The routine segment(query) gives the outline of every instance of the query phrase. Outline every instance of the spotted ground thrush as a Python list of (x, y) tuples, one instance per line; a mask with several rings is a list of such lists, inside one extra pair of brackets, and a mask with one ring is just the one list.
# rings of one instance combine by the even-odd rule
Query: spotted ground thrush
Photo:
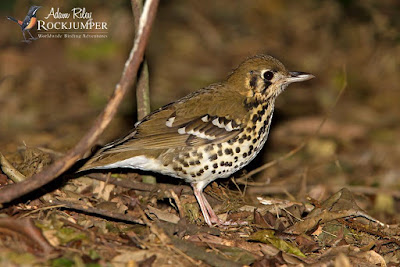
[(247, 165), (259, 153), (267, 139), (274, 108), (275, 99), (290, 83), (303, 81), (313, 78), (311, 74), (300, 72), (288, 72), (280, 61), (270, 56), (264, 55), (259, 55), (247, 59), (236, 68), (227, 78), (224, 82), (214, 84), (194, 92), (183, 98), (167, 105), (153, 112), (135, 124), (134, 129), (125, 137), (102, 147), (80, 170), (119, 168), (131, 168), (152, 171), (183, 179), (192, 185), (195, 195), (207, 224), (230, 224), (219, 219), (204, 196), (203, 189), (211, 182), (219, 178), (225, 178)]

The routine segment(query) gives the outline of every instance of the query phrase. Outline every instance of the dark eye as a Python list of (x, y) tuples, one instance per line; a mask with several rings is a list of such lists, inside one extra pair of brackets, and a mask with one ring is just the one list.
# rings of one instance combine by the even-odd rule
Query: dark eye
[(263, 78), (267, 80), (271, 80), (273, 78), (274, 74), (272, 71), (266, 71), (265, 73), (264, 71)]

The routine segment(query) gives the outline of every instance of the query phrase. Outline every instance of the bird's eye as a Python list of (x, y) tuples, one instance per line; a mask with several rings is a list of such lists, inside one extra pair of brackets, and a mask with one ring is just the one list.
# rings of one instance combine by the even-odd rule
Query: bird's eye
[(263, 78), (266, 80), (270, 80), (274, 77), (274, 73), (271, 71), (265, 71), (263, 74)]

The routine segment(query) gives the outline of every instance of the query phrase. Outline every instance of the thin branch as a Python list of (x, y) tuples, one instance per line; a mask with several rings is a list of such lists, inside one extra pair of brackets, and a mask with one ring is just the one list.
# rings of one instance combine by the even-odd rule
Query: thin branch
[[(138, 120), (140, 120), (150, 113), (150, 102), (149, 81), (149, 77), (148, 66), (145, 58), (141, 66), (139, 75), (138, 76), (138, 80), (136, 86), (136, 90), (137, 112)], [(135, 31), (137, 31), (139, 26), (139, 18), (143, 8), (143, 0), (131, 0), (132, 9), (134, 20)]]
[(139, 28), (136, 35), (133, 47), (131, 51), (120, 80), (115, 89), (103, 112), (99, 115), (92, 127), (73, 149), (68, 152), (65, 156), (57, 161), (41, 172), (34, 175), (30, 178), (20, 183), (11, 185), (4, 187), (0, 190), (0, 203), (6, 203), (35, 190), (43, 186), (56, 178), (72, 166), (77, 160), (81, 159), (86, 152), (93, 146), (98, 138), (107, 126), (115, 114), (118, 107), (129, 88), (133, 86), (136, 75), (143, 58), (144, 53), (150, 33), (151, 26), (154, 20), (159, 0), (147, 0), (139, 23)]
[(83, 212), (88, 213), (95, 215), (105, 216), (106, 217), (124, 221), (129, 222), (140, 224), (144, 224), (142, 220), (139, 218), (134, 217), (129, 215), (102, 209), (97, 208), (88, 206), (88, 205), (81, 203), (74, 203), (66, 201), (54, 200), (50, 200), (49, 202), (55, 205), (55, 208), (60, 208), (60, 206), (70, 209)]
[(146, 60), (144, 61), (143, 61), (141, 69), (139, 78), (137, 83), (136, 92), (137, 106), (138, 120), (139, 120), (143, 119), (146, 115), (150, 113), (150, 101), (149, 82), (149, 78), (148, 65)]

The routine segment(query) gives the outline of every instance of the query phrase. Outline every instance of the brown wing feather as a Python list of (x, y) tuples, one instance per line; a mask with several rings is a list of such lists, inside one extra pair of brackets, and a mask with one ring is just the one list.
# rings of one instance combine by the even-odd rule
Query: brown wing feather
[[(149, 154), (154, 154), (154, 156), (170, 148), (181, 148), (189, 146), (199, 146), (210, 143), (219, 143), (233, 138), (239, 133), (240, 125), (246, 111), (243, 106), (243, 102), (245, 97), (237, 93), (230, 92), (229, 99), (226, 95), (226, 91), (221, 89), (222, 85), (215, 85), (208, 88), (195, 92), (190, 95), (151, 113), (138, 123), (133, 131), (125, 137), (107, 145), (96, 153), (82, 169), (87, 169), (112, 163), (138, 155)], [(235, 126), (234, 129), (224, 128), (231, 120)], [(173, 118), (173, 122), (167, 126), (167, 121)], [(224, 103), (228, 98), (231, 103)], [(219, 122), (213, 121), (216, 117)], [(222, 120), (223, 124), (217, 124)], [(222, 119), (218, 120), (220, 116)]]

